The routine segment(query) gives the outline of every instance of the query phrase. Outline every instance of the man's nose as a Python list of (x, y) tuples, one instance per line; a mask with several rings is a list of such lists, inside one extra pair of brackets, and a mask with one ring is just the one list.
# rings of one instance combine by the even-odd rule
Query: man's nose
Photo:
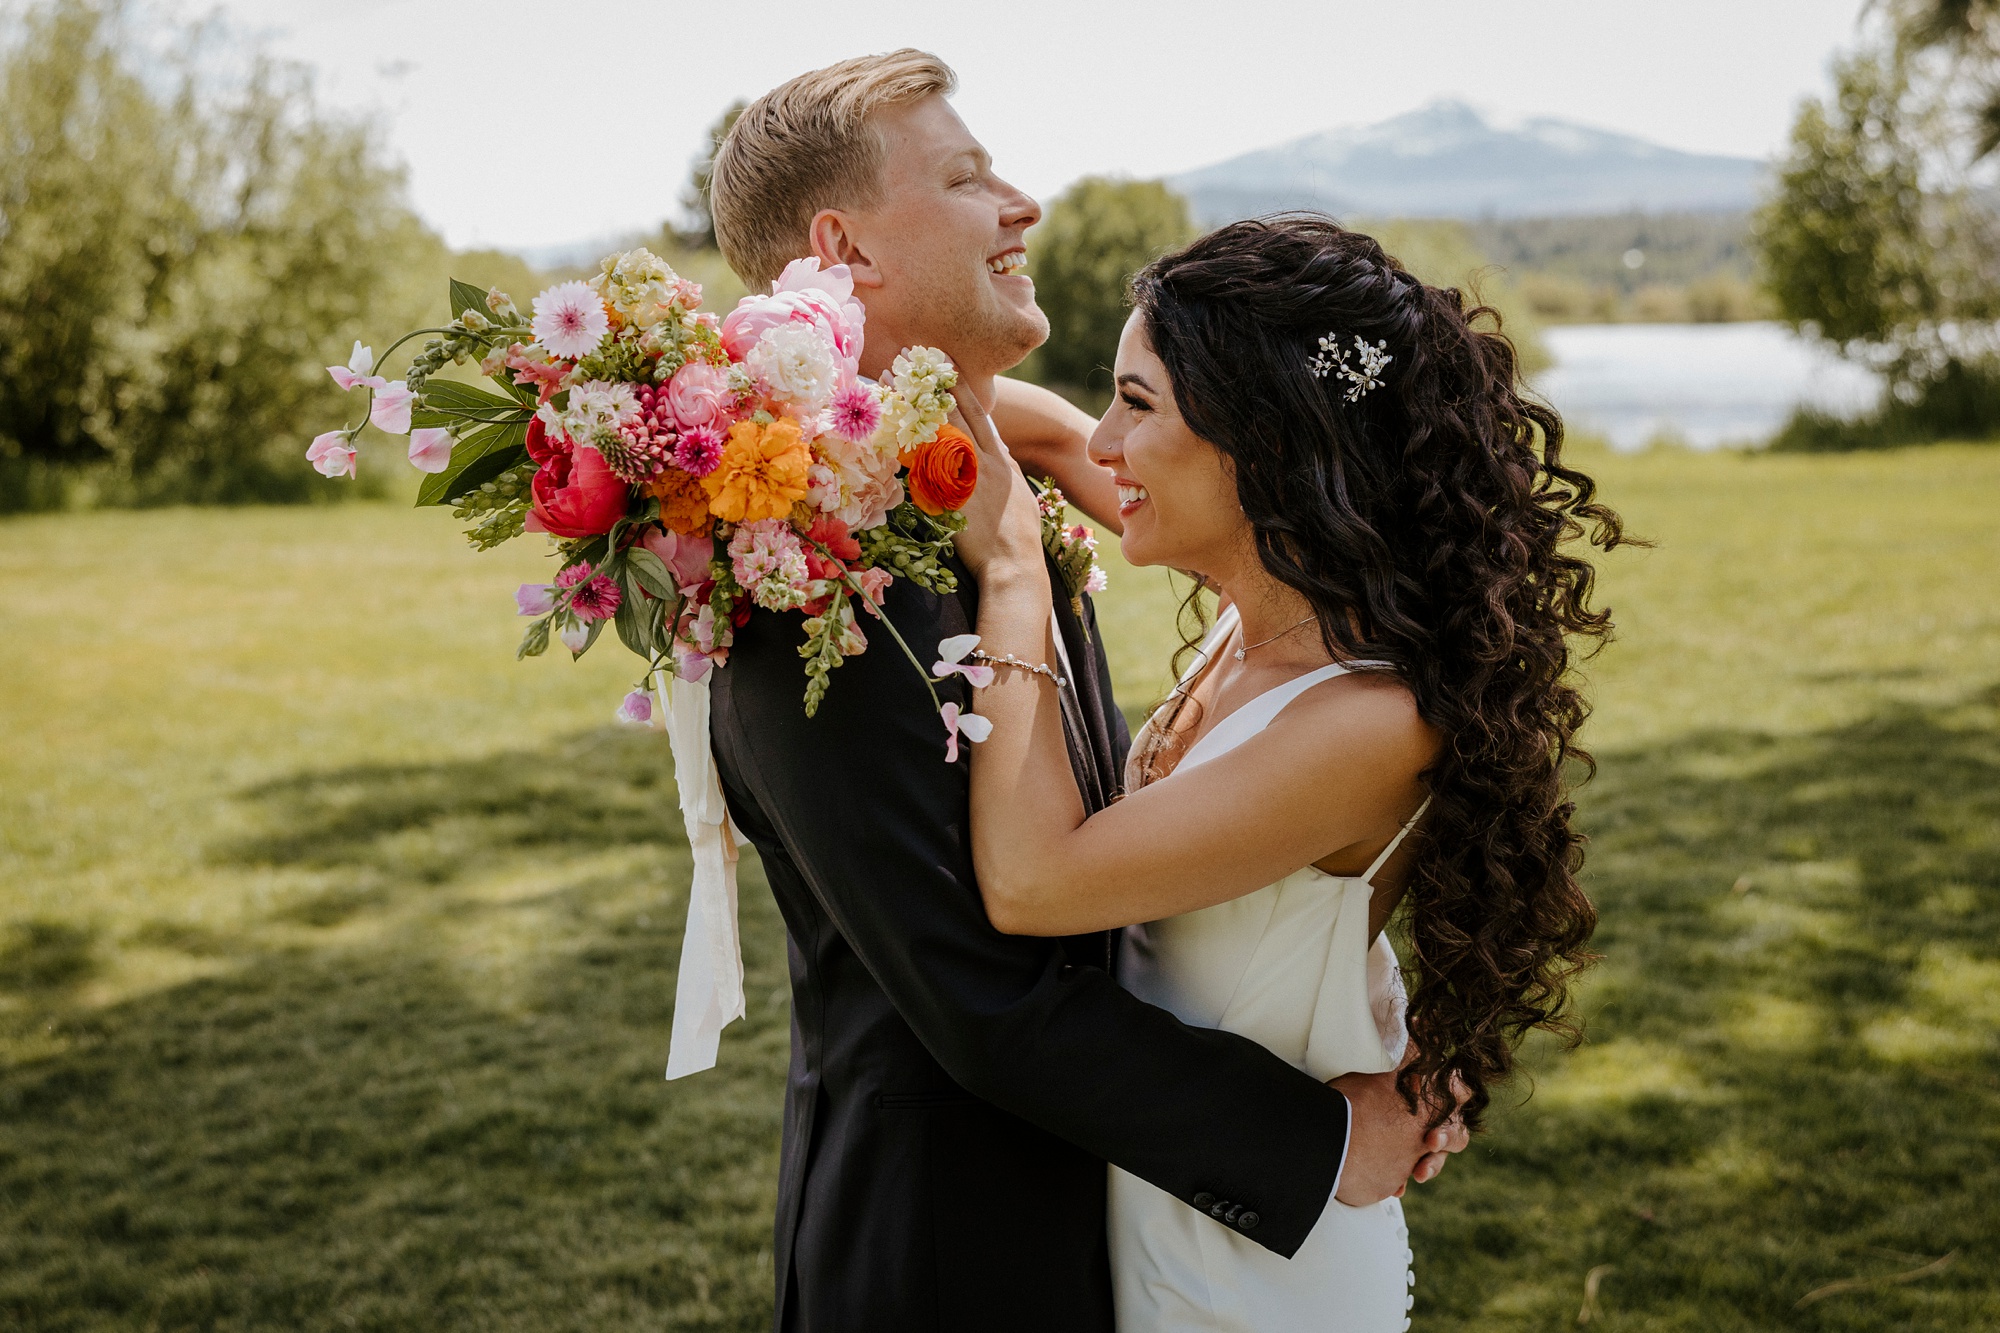
[(1037, 200), (1002, 181), (1003, 197), (1001, 216), (1003, 227), (1008, 229), (1032, 227), (1042, 220), (1042, 210)]

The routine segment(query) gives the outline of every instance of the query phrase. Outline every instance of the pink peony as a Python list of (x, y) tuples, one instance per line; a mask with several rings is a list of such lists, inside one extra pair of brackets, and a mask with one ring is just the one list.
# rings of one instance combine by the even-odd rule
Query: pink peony
[(880, 424), (882, 417), (881, 406), (873, 391), (857, 383), (839, 391), (833, 397), (829, 410), (831, 432), (851, 442), (863, 441), (873, 436)]
[(309, 446), (305, 456), (321, 474), (329, 478), (351, 477), (355, 475), (357, 450), (349, 444), (346, 432), (337, 430), (324, 433), (316, 437)]
[(642, 689), (634, 689), (624, 697), (616, 713), (617, 720), (629, 724), (648, 724), (652, 717), (652, 702), (649, 693)]
[(571, 359), (581, 358), (595, 350), (609, 331), (609, 315), (601, 298), (586, 282), (570, 281), (553, 286), (534, 298), (532, 304), (534, 315), (531, 326), (536, 342), (554, 356)]
[(558, 588), (566, 589), (583, 585), (570, 597), (569, 608), (579, 619), (588, 621), (610, 619), (615, 615), (622, 599), (619, 587), (606, 575), (591, 577), (591, 565), (580, 563), (568, 567), (558, 574), (555, 583)]
[(826, 334), (848, 378), (857, 375), (866, 311), (853, 297), (853, 282), (847, 265), (835, 265), (821, 272), (817, 258), (795, 259), (772, 285), (771, 294), (745, 296), (721, 324), (722, 343), (733, 360), (744, 360), (766, 331), (791, 323), (815, 324)]
[(443, 472), (449, 465), (454, 441), (446, 428), (424, 428), (411, 432), (408, 456), (412, 465), (421, 471), (433, 474)]
[(411, 428), (411, 410), (416, 395), (405, 386), (405, 381), (397, 380), (375, 390), (370, 410), (371, 423), (386, 433), (401, 435), (408, 434)]
[(697, 427), (712, 427), (718, 430), (727, 425), (730, 406), (734, 396), (728, 385), (728, 371), (703, 362), (690, 362), (682, 367), (667, 384), (665, 391), (667, 406), (679, 428), (685, 430)]
[(722, 433), (715, 426), (697, 426), (688, 429), (680, 435), (673, 454), (674, 464), (694, 477), (704, 477), (714, 470), (721, 460), (725, 443)]
[(532, 508), (524, 528), (572, 539), (606, 534), (624, 513), (629, 502), (629, 487), (614, 474), (599, 451), (585, 447), (552, 458), (537, 472), (532, 483)]
[(686, 536), (651, 525), (640, 539), (640, 545), (658, 557), (667, 567), (676, 587), (684, 590), (708, 581), (710, 565), (714, 555), (714, 539), (710, 536)]

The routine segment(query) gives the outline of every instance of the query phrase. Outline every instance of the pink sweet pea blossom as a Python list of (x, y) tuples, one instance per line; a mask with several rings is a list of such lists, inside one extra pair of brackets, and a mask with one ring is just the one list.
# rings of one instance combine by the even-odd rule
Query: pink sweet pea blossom
[(413, 431), (410, 436), (409, 460), (418, 470), (433, 474), (443, 472), (449, 465), (454, 441), (446, 428), (425, 428)]
[(552, 611), (554, 604), (554, 584), (527, 584), (518, 586), (516, 594), (518, 614), (522, 616), (540, 616)]
[(410, 432), (411, 409), (416, 395), (406, 387), (405, 381), (397, 380), (375, 390), (370, 410), (371, 423), (386, 433), (402, 435)]
[(862, 602), (865, 610), (879, 618), (882, 614), (879, 608), (888, 588), (893, 581), (893, 577), (886, 569), (870, 568), (859, 572), (856, 576), (864, 595)]
[(676, 676), (691, 683), (698, 683), (708, 675), (712, 665), (726, 660), (728, 649), (721, 649), (714, 653), (708, 653), (683, 645), (677, 645), (675, 650)]
[(822, 272), (817, 257), (796, 260), (789, 264), (768, 295), (753, 295), (742, 298), (735, 309), (723, 320), (720, 331), (723, 344), (733, 360), (743, 361), (767, 331), (791, 323), (815, 325), (825, 334), (848, 380), (857, 375), (866, 311), (853, 297), (854, 285), (847, 265), (835, 265)]
[(933, 664), (932, 672), (935, 679), (944, 680), (955, 674), (961, 675), (976, 688), (991, 686), (995, 673), (990, 665), (962, 665), (963, 659), (977, 647), (980, 637), (977, 633), (947, 637), (940, 641), (938, 648), (941, 660)]
[(337, 430), (321, 434), (312, 441), (306, 453), (307, 460), (323, 475), (330, 478), (351, 477), (355, 475), (357, 451), (350, 445), (346, 432)]
[(567, 617), (557, 637), (574, 656), (580, 655), (589, 644), (590, 636), (589, 626), (582, 621)]
[(358, 386), (381, 390), (386, 384), (385, 378), (370, 373), (373, 367), (373, 351), (356, 339), (348, 364), (344, 366), (327, 366), (328, 373), (342, 390), (350, 390)]
[(958, 758), (958, 744), (961, 733), (968, 742), (976, 743), (988, 739), (992, 730), (991, 720), (975, 714), (961, 712), (957, 703), (946, 703), (940, 711), (948, 733), (946, 757), (947, 763), (955, 763)]
[(616, 713), (617, 721), (630, 724), (648, 724), (652, 719), (652, 702), (649, 693), (642, 689), (635, 689), (628, 693), (623, 699)]

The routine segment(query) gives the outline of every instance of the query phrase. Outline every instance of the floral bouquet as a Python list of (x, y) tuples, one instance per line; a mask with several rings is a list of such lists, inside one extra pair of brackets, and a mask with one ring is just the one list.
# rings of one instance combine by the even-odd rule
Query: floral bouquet
[[(700, 310), (701, 290), (644, 248), (605, 258), (597, 276), (544, 290), (524, 318), (507, 294), (452, 281), (450, 324), (409, 334), (389, 348), (431, 334), (402, 381), (386, 381), (371, 350), (358, 342), (348, 366), (328, 368), (339, 385), (369, 391), (365, 422), (317, 437), (307, 457), (326, 476), (353, 475), (355, 437), (366, 422), (410, 438), (409, 461), (427, 474), (418, 503), (453, 506), (473, 545), (485, 550), (529, 531), (553, 538), (561, 564), (553, 582), (518, 589), (519, 613), (531, 617), (519, 655), (542, 654), (553, 637), (579, 657), (609, 623), (654, 678), (659, 672), (694, 683), (726, 661), (734, 633), (757, 606), (803, 614), (806, 715), (816, 712), (835, 666), (868, 646), (854, 606), (880, 619), (883, 593), (898, 576), (945, 594), (957, 585), (946, 556), (978, 477), (973, 443), (947, 421), (957, 372), (942, 352), (915, 346), (898, 355), (886, 384), (858, 376), (864, 317), (845, 267), (795, 260), (767, 294), (746, 297), (724, 319)], [(445, 365), (474, 363), (498, 391), (439, 376)], [(642, 687), (627, 696), (620, 716), (647, 721), (652, 703)], [(922, 664), (886, 620), (880, 621), (929, 683)], [(957, 738), (956, 710), (941, 708), (950, 742)]]

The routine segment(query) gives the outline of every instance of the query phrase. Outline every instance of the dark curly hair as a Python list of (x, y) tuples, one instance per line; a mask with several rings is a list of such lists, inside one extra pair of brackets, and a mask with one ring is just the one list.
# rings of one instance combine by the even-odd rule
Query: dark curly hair
[[(1151, 264), (1134, 279), (1133, 300), (1189, 428), (1226, 456), (1264, 568), (1311, 601), (1326, 650), (1338, 660), (1381, 660), (1405, 682), (1443, 745), (1424, 778), (1433, 797), (1405, 898), (1414, 984), (1408, 1023), (1418, 1052), (1400, 1081), (1406, 1099), (1423, 1095), (1477, 1127), (1495, 1084), (1511, 1074), (1516, 1042), (1532, 1027), (1575, 1036), (1566, 1005), (1597, 915), (1578, 882), (1583, 839), (1573, 828), (1567, 766), (1593, 767), (1575, 737), (1589, 710), (1572, 674), (1572, 637), (1603, 642), (1613, 628), (1607, 611), (1590, 606), (1594, 568), (1573, 546), (1582, 537), (1606, 550), (1628, 540), (1588, 476), (1562, 462), (1563, 425), (1555, 410), (1523, 394), (1515, 350), (1491, 309), (1415, 279), (1374, 240), (1316, 214), (1293, 214), (1228, 225)], [(1383, 387), (1346, 402), (1347, 379), (1309, 370), (1328, 333), (1352, 354), (1355, 337), (1387, 344)], [(1156, 732), (1171, 738), (1186, 696), (1177, 693)], [(1151, 777), (1159, 756), (1141, 754), (1140, 774)]]

